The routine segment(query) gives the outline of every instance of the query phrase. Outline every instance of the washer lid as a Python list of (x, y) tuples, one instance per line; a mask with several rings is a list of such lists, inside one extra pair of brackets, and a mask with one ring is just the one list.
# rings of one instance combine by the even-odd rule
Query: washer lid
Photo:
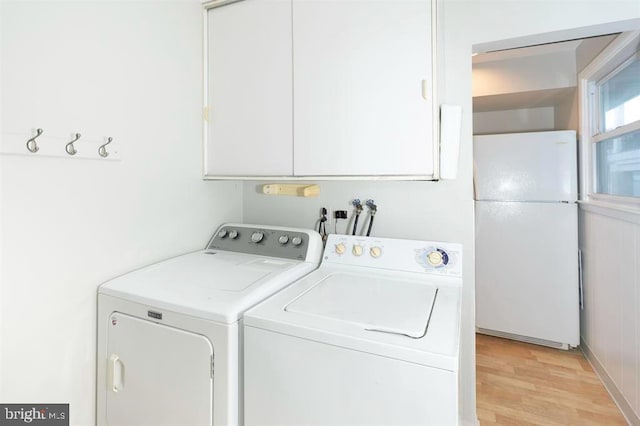
[(395, 280), (345, 273), (335, 273), (327, 276), (306, 292), (285, 307), (285, 311), (333, 319), (359, 325), (365, 330), (391, 333), (416, 338), (422, 338), (426, 333), (437, 291), (437, 287), (414, 282)]

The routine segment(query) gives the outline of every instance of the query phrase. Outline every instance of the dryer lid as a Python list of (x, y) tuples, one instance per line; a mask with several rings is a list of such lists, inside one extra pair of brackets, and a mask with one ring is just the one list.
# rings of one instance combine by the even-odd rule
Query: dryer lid
[(287, 311), (357, 324), (367, 330), (398, 334), (419, 339), (425, 335), (433, 306), (437, 293), (437, 287), (423, 283), (382, 278), (346, 273), (335, 273), (327, 276), (317, 283), (308, 291), (285, 307)]
[(235, 323), (243, 312), (312, 270), (317, 266), (307, 262), (238, 253), (199, 251), (167, 260), (129, 273), (114, 279), (100, 286), (99, 293), (117, 297), (157, 308), (227, 323)]

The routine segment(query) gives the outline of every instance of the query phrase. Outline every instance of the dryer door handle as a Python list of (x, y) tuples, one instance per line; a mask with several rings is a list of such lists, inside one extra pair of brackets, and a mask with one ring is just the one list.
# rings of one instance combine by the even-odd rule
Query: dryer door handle
[(117, 354), (113, 354), (109, 357), (108, 364), (108, 389), (115, 393), (119, 392), (124, 386), (124, 366), (122, 362)]

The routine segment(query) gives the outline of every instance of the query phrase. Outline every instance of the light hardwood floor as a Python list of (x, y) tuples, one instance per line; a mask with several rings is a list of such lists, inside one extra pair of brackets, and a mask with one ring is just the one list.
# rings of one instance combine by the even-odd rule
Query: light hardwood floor
[(482, 426), (491, 425), (586, 425), (627, 425), (626, 421), (581, 352), (577, 350), (565, 351), (478, 334), (476, 338), (477, 404), (478, 417)]

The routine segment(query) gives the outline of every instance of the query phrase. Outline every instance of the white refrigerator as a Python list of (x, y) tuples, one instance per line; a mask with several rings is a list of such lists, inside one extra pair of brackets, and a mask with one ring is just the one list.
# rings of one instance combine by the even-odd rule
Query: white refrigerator
[(565, 348), (579, 345), (579, 268), (577, 206), (577, 166), (576, 133), (572, 131), (541, 132), (474, 136), (476, 232), (476, 325), (478, 332), (554, 347)]

